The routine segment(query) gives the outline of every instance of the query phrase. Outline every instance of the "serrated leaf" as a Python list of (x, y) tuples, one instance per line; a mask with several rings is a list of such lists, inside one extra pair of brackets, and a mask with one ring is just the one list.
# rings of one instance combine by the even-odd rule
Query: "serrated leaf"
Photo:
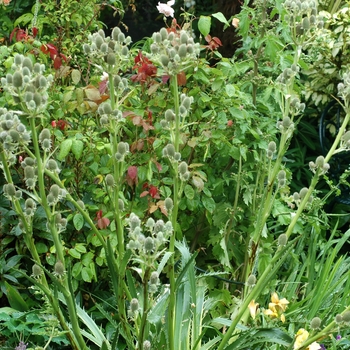
[(208, 35), (210, 31), (211, 23), (211, 17), (209, 16), (200, 16), (200, 18), (198, 22), (198, 28), (200, 32), (204, 37)]
[(72, 152), (77, 160), (79, 160), (82, 154), (84, 147), (84, 143), (80, 140), (73, 140), (72, 142), (72, 146), (71, 148)]
[(67, 156), (71, 149), (72, 145), (72, 139), (65, 139), (60, 145), (60, 151), (58, 157), (57, 155), (57, 159), (61, 161)]
[(191, 186), (187, 184), (186, 185), (184, 189), (184, 191), (186, 198), (187, 198), (191, 200), (194, 198), (194, 191), (192, 187), (193, 186)]
[(73, 69), (71, 73), (72, 80), (73, 84), (78, 84), (81, 78), (81, 74), (79, 70), (75, 69)]
[(84, 224), (84, 219), (81, 213), (76, 213), (78, 214), (75, 214), (73, 218), (73, 222), (74, 226), (77, 231), (81, 230)]

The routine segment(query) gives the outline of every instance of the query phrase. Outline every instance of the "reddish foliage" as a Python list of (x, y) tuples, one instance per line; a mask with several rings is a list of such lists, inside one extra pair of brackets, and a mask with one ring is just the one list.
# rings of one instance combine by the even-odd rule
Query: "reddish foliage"
[(135, 166), (129, 166), (127, 171), (126, 180), (128, 184), (128, 185), (132, 187), (132, 186), (137, 185), (138, 181), (138, 168)]
[(155, 77), (157, 73), (157, 69), (149, 59), (143, 55), (141, 51), (140, 50), (137, 56), (136, 56), (134, 60), (135, 64), (133, 68), (133, 69), (137, 69), (137, 74), (133, 75), (130, 79), (134, 82), (140, 82), (142, 85), (150, 80), (150, 78)]
[(110, 223), (110, 220), (108, 218), (104, 217), (103, 216), (102, 210), (98, 210), (96, 214), (97, 226), (100, 229), (104, 229), (108, 227)]
[(17, 27), (13, 29), (10, 35), (10, 43), (15, 36), (15, 41), (19, 41), (32, 42), (36, 36), (38, 32), (38, 29), (34, 27), (32, 29), (32, 35), (29, 35), (28, 33), (28, 29), (25, 30)]
[(66, 121), (61, 119), (57, 121), (53, 120), (51, 123), (51, 126), (54, 128), (58, 127), (59, 129), (63, 131), (68, 125), (69, 127), (69, 123)]
[(222, 46), (222, 43), (220, 39), (216, 37), (212, 37), (208, 34), (205, 38), (205, 39), (208, 44), (208, 45), (205, 46), (206, 48), (211, 50), (211, 51), (215, 50), (219, 47)]
[(159, 188), (153, 185), (149, 185), (148, 183), (145, 183), (142, 188), (146, 190), (141, 193), (140, 196), (141, 198), (146, 196), (149, 195), (153, 198), (158, 199), (160, 199)]
[(62, 65), (62, 59), (66, 62), (67, 62), (67, 58), (64, 54), (60, 53), (55, 45), (49, 43), (47, 44), (43, 44), (40, 48), (41, 51), (45, 54), (50, 55), (50, 57), (54, 62), (54, 67), (57, 71)]

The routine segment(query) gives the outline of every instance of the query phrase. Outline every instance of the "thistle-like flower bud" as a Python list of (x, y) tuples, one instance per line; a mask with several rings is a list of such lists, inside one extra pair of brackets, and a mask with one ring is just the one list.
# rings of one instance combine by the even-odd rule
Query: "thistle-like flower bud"
[(162, 54), (160, 58), (161, 64), (165, 67), (167, 67), (169, 63), (169, 57), (163, 54), (163, 56)]
[(40, 132), (39, 137), (39, 141), (42, 142), (43, 142), (44, 139), (50, 139), (51, 137), (51, 133), (49, 129), (45, 128)]
[(106, 58), (106, 62), (110, 65), (112, 66), (116, 64), (116, 57), (114, 53), (109, 53)]
[(114, 177), (110, 174), (107, 174), (105, 178), (105, 179), (107, 186), (112, 187), (115, 185)]
[(53, 172), (57, 172), (59, 169), (57, 163), (54, 159), (49, 159), (46, 165), (46, 168)]
[(140, 227), (141, 223), (141, 221), (137, 215), (133, 213), (131, 213), (130, 216), (129, 220), (129, 224), (131, 231), (134, 231), (136, 227)]
[(183, 175), (188, 171), (188, 167), (187, 163), (183, 161), (183, 162), (180, 163), (178, 169), (179, 173)]
[(103, 43), (104, 42), (102, 37), (101, 36), (97, 34), (95, 37), (95, 44), (98, 49), (100, 49), (100, 48)]
[(348, 323), (350, 322), (350, 311), (345, 311), (347, 312), (343, 313), (342, 318), (343, 322)]
[(302, 21), (302, 26), (304, 30), (308, 30), (310, 27), (310, 21), (308, 17), (304, 17)]
[(168, 33), (166, 29), (165, 28), (161, 28), (159, 34), (160, 32), (161, 37), (163, 41), (167, 39), (168, 39)]
[(168, 198), (165, 199), (164, 203), (165, 209), (166, 207), (167, 212), (171, 212), (171, 211), (173, 208), (173, 201), (172, 199), (168, 197)]
[(54, 274), (58, 276), (60, 278), (62, 278), (64, 276), (65, 272), (64, 266), (62, 262), (61, 261), (57, 261), (54, 266)]
[(35, 177), (35, 172), (34, 167), (30, 166), (26, 166), (24, 169), (24, 174), (26, 179), (34, 179)]
[(288, 117), (284, 117), (282, 121), (282, 125), (284, 129), (288, 129), (292, 124), (292, 122), (290, 118)]
[(285, 246), (287, 244), (288, 238), (286, 234), (281, 234), (278, 238), (278, 245), (281, 246)]
[(81, 200), (77, 200), (77, 204), (78, 204), (80, 208), (84, 209), (85, 207), (85, 205), (83, 201)]
[(314, 330), (319, 329), (321, 325), (322, 321), (319, 317), (315, 317), (311, 320), (310, 324), (310, 328)]
[(18, 66), (20, 66), (22, 64), (24, 57), (24, 56), (20, 54), (16, 54), (14, 57), (14, 63)]
[(139, 309), (139, 303), (137, 299), (136, 298), (132, 298), (134, 299), (131, 299), (130, 304), (130, 310), (134, 313), (138, 311)]
[(154, 285), (158, 284), (159, 280), (159, 276), (157, 272), (155, 271), (151, 273), (150, 280), (150, 284), (154, 284)]
[(13, 86), (16, 88), (21, 88), (23, 85), (23, 77), (22, 73), (21, 73), (17, 71), (13, 74), (12, 78), (13, 80)]
[(335, 317), (335, 321), (338, 325), (339, 324), (343, 322), (343, 316), (341, 314), (337, 314)]
[(305, 187), (301, 189), (299, 193), (300, 199), (303, 200), (306, 195), (308, 191), (308, 188)]
[(247, 285), (251, 287), (255, 285), (256, 283), (256, 277), (254, 275), (250, 275), (247, 280)]
[(175, 120), (175, 114), (173, 110), (172, 109), (168, 109), (167, 111), (166, 109), (165, 116), (166, 121), (170, 122)]
[(86, 44), (83, 45), (83, 50), (86, 55), (89, 55), (91, 53), (91, 49), (90, 45)]
[(42, 149), (46, 152), (48, 152), (50, 150), (51, 146), (51, 140), (49, 139), (44, 139), (42, 142)]
[(60, 187), (56, 184), (52, 185), (50, 188), (50, 192), (54, 197), (54, 198), (58, 199), (58, 198), (60, 194)]
[(128, 144), (124, 142), (120, 142), (117, 147), (118, 153), (120, 153), (123, 157), (128, 151), (129, 153), (129, 146)]
[(3, 190), (6, 195), (10, 197), (14, 197), (16, 193), (15, 186), (11, 183), (7, 184), (6, 183), (3, 187)]
[(42, 274), (43, 273), (42, 269), (39, 265), (35, 264), (32, 267), (32, 274), (34, 278), (39, 278)]
[(122, 199), (118, 199), (118, 205), (119, 211), (124, 211), (124, 203)]
[(318, 156), (316, 159), (315, 163), (317, 167), (322, 168), (324, 164), (324, 157), (322, 156)]
[(30, 58), (29, 57), (25, 57), (23, 60), (22, 65), (23, 67), (27, 67), (31, 72), (33, 69), (33, 64)]
[(180, 58), (182, 58), (186, 57), (187, 51), (187, 45), (185, 44), (181, 44), (179, 47), (178, 54)]
[(151, 253), (154, 249), (155, 248), (154, 241), (152, 237), (147, 237), (144, 242), (144, 248), (146, 253)]

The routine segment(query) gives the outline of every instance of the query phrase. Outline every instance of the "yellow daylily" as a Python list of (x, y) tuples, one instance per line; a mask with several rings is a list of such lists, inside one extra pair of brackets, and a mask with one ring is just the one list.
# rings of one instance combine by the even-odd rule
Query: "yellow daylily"
[(280, 319), (284, 324), (285, 320), (285, 316), (283, 313), (286, 309), (289, 302), (286, 298), (280, 299), (279, 298), (276, 292), (274, 292), (271, 297), (271, 301), (269, 304), (269, 309), (265, 310), (264, 309), (264, 314), (268, 316), (273, 319), (276, 318), (280, 318)]
[(259, 304), (260, 303), (255, 303), (254, 299), (253, 301), (252, 299), (248, 306), (250, 314), (253, 319), (255, 319), (257, 312)]
[[(303, 328), (300, 328), (296, 334), (296, 337), (293, 348), (296, 350), (297, 349), (301, 348), (303, 344), (307, 339), (309, 336), (309, 332), (307, 331)], [(320, 350), (321, 348), (320, 344), (316, 343), (318, 342), (313, 342), (313, 343), (309, 345), (306, 349), (309, 350)]]

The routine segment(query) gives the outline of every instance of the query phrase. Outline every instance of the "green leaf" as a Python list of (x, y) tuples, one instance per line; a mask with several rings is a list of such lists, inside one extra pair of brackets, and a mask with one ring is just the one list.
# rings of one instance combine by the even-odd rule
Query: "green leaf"
[(59, 154), (57, 158), (61, 161), (67, 156), (71, 149), (73, 140), (71, 139), (65, 139), (60, 145), (60, 150)]
[(72, 146), (71, 148), (72, 152), (77, 160), (79, 160), (82, 154), (84, 147), (84, 143), (80, 140), (73, 140), (72, 142)]
[(73, 218), (73, 222), (74, 226), (77, 231), (81, 230), (84, 224), (84, 219), (81, 213), (76, 213), (78, 214), (75, 214)]
[(18, 18), (16, 20), (13, 25), (14, 28), (18, 27), (20, 23), (20, 27), (22, 27), (29, 23), (33, 18), (33, 14), (31, 13), (27, 13), (25, 14), (24, 14)]
[(200, 18), (198, 22), (198, 28), (200, 32), (204, 37), (208, 35), (210, 31), (211, 23), (211, 17), (209, 16), (200, 16)]
[(202, 202), (205, 208), (212, 214), (215, 209), (216, 205), (214, 199), (210, 197), (204, 196), (202, 198)]
[(15, 288), (5, 281), (6, 295), (9, 303), (11, 307), (19, 311), (23, 312), (29, 310), (28, 306), (16, 288)]
[[(77, 243), (74, 248), (79, 252), (82, 253), (86, 253), (86, 248), (84, 244), (82, 243)], [(91, 251), (90, 253), (92, 254)]]
[(184, 191), (186, 198), (187, 198), (191, 200), (194, 198), (194, 191), (192, 187), (193, 186), (191, 186), (187, 184), (186, 185), (184, 189)]
[(72, 80), (73, 84), (78, 84), (81, 78), (81, 74), (79, 70), (75, 69), (73, 69), (71, 73)]
[(229, 97), (233, 97), (235, 94), (235, 87), (231, 84), (227, 84), (225, 87), (226, 92)]
[(223, 14), (221, 12), (217, 12), (217, 13), (212, 14), (213, 17), (217, 19), (221, 22), (225, 24), (225, 25), (229, 27), (230, 25)]
[(93, 275), (92, 271), (91, 270), (89, 267), (83, 267), (81, 273), (82, 277), (85, 282), (91, 282)]
[(74, 258), (79, 259), (80, 259), (81, 255), (76, 249), (72, 248), (67, 252)]

